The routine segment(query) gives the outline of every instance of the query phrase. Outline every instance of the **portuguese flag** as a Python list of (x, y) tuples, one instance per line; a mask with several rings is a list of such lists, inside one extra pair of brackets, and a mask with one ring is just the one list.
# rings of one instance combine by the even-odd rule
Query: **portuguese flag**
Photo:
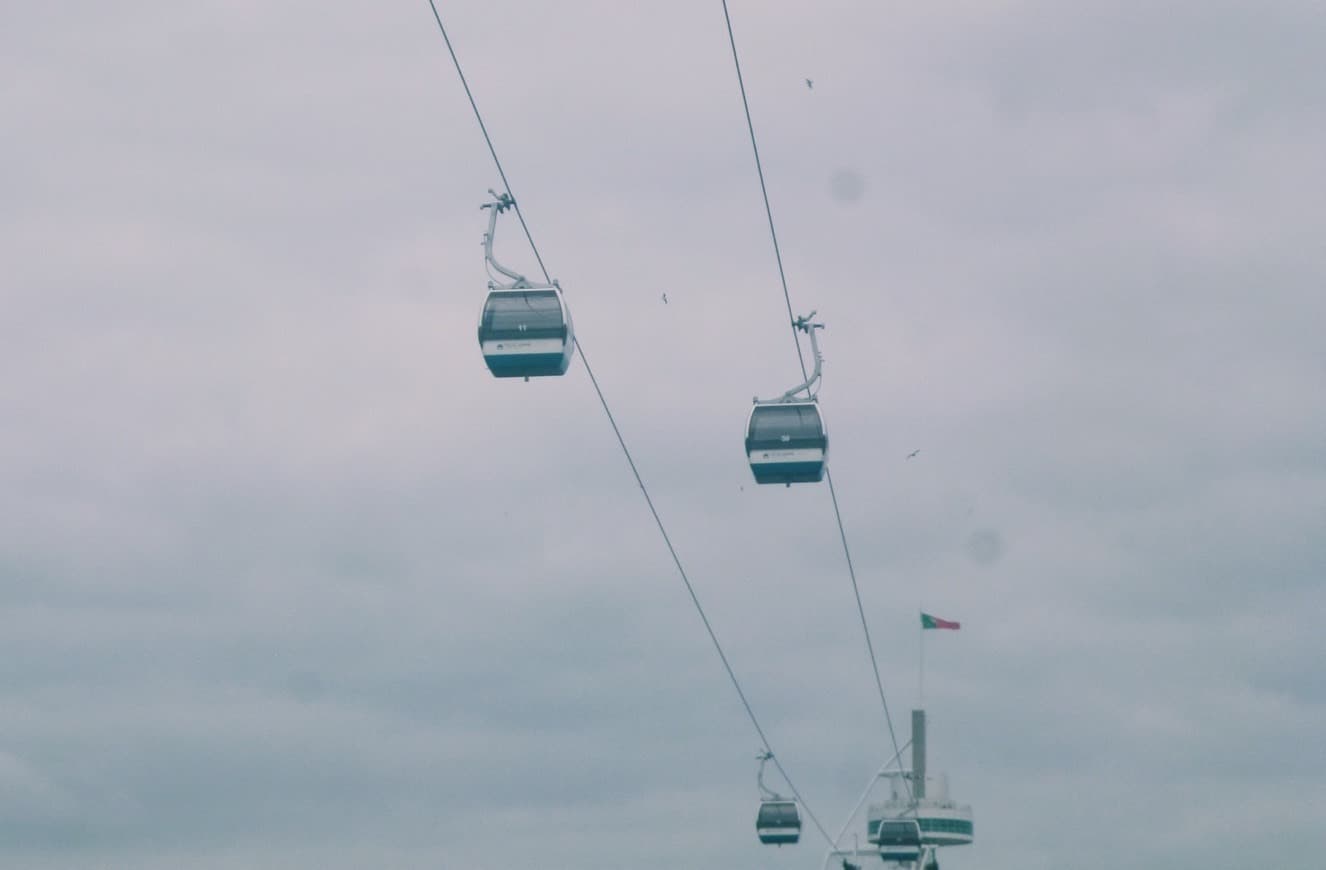
[(950, 629), (955, 630), (960, 629), (960, 622), (944, 620), (922, 612), (921, 615), (921, 629)]

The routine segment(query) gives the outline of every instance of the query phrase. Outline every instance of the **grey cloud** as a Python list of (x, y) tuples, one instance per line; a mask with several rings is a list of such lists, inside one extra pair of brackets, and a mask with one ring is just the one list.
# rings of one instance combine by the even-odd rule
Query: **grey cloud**
[[(498, 179), (425, 7), (379, 10), (207, 4), (188, 8), (30, 9), (3, 35), (1, 103), (15, 122), (2, 172), (0, 446), (0, 690), (0, 824), (16, 866), (618, 866), (804, 866), (820, 859), (819, 842), (765, 852), (753, 840), (755, 741), (577, 361), (566, 379), (525, 384), (489, 380), (473, 345), (483, 286), (478, 203)], [(1141, 863), (1186, 867), (1268, 859), (1299, 866), (1323, 848), (1310, 800), (1322, 790), (1320, 662), (1322, 458), (1320, 102), (1309, 49), (1321, 16), (1307, 4), (1126, 6), (1005, 3), (878, 11), (845, 1), (813, 10), (732, 7), (795, 308), (822, 315), (831, 465), (895, 723), (916, 697), (917, 608), (963, 621), (963, 631), (925, 638), (933, 762), (976, 809), (978, 844), (945, 857), (945, 867), (1112, 867), (1125, 829)], [(756, 488), (740, 450), (748, 402), (799, 380), (719, 8), (631, 10), (604, 3), (550, 8), (513, 3), (442, 10), (541, 251), (567, 290), (585, 349), (737, 673), (799, 787), (834, 831), (889, 748), (825, 488)], [(831, 180), (844, 167), (866, 181), (850, 209), (833, 200)], [(514, 224), (501, 226), (499, 249), (523, 269), (535, 269)], [(972, 537), (1003, 542), (997, 560), (972, 561)]]

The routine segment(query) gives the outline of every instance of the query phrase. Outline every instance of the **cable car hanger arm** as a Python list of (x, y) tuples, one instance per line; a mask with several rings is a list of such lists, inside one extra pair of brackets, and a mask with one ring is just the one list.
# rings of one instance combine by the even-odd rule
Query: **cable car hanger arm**
[(766, 763), (774, 758), (773, 753), (766, 748), (756, 756), (760, 763), (757, 775), (757, 785), (760, 792), (762, 800), (771, 801), (777, 801), (782, 800), (782, 796), (776, 792), (770, 789), (764, 784), (763, 775)]
[(501, 274), (511, 279), (513, 283), (507, 286), (494, 284), (494, 289), (518, 289), (527, 288), (531, 286), (527, 278), (519, 273), (504, 267), (495, 260), (493, 254), (493, 245), (497, 216), (508, 208), (515, 207), (515, 202), (509, 193), (497, 194), (491, 187), (488, 192), (494, 197), (494, 201), (482, 205), (481, 209), (491, 209), (488, 227), (483, 240), (486, 263)]
[(792, 322), (793, 327), (807, 333), (810, 339), (814, 361), (814, 369), (805, 382), (787, 391), (776, 399), (766, 400), (754, 399), (754, 404), (771, 404), (792, 402), (796, 400), (796, 394), (804, 390), (811, 401), (815, 400), (815, 394), (811, 389), (821, 377), (823, 359), (819, 350), (816, 338), (816, 330), (825, 328), (822, 323), (816, 323), (811, 320), (817, 312), (813, 311), (808, 315), (800, 317)]

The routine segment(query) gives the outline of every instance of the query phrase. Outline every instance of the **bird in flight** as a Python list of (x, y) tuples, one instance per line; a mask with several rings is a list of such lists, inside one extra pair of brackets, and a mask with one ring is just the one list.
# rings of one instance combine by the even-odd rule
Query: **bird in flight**
[(921, 450), (917, 449), (909, 453), (906, 458), (910, 460), (918, 455)]
[(664, 304), (668, 304), (668, 301), (667, 296), (665, 291), (662, 295), (662, 300)]
[(813, 82), (811, 79), (807, 78), (805, 81), (807, 85), (808, 89), (814, 90), (813, 89)]

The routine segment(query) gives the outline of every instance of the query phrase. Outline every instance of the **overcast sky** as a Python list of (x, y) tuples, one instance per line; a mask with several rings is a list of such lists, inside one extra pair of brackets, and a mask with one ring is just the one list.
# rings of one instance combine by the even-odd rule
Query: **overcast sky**
[[(493, 380), (474, 336), (485, 292), (480, 205), (500, 182), (426, 2), (119, 2), (10, 5), (0, 37), (0, 864), (36, 868), (816, 868), (825, 845), (810, 827), (798, 847), (760, 847), (755, 836), (757, 737), (732, 691), (578, 359), (562, 379)], [(1305, 2), (732, 2), (731, 11), (795, 310), (820, 315), (830, 463), (892, 714), (901, 731), (917, 698), (919, 609), (963, 624), (925, 637), (931, 763), (975, 810), (976, 844), (943, 854), (945, 869), (1317, 867), (1326, 844), (1326, 296), (1326, 8)], [(465, 1), (438, 5), (544, 260), (566, 291), (581, 342), (693, 583), (775, 749), (817, 816), (835, 833), (889, 747), (827, 486), (756, 487), (741, 447), (751, 396), (775, 395), (800, 380), (719, 2)], [(500, 225), (498, 258), (528, 272), (538, 268), (515, 224)]]

